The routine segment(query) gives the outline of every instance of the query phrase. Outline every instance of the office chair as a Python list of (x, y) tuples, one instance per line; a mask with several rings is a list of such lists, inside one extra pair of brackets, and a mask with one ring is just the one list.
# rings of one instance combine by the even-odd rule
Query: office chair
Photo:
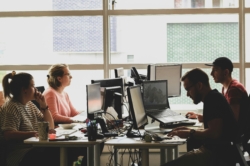
[(233, 141), (232, 148), (233, 152), (235, 155), (235, 162), (240, 164), (240, 166), (248, 166), (247, 161), (246, 161), (244, 156), (244, 152), (248, 152), (249, 156), (250, 154), (250, 146), (248, 143), (248, 142), (250, 138), (250, 94), (249, 96), (241, 101), (240, 108), (240, 112), (238, 122), (239, 131), (238, 136), (238, 141), (237, 139), (234, 143)]
[(6, 152), (7, 154), (6, 150), (8, 146), (7, 141), (4, 140), (1, 129), (2, 123), (2, 118), (3, 116), (2, 111), (2, 107), (0, 107), (0, 165), (4, 165), (2, 166), (6, 165)]

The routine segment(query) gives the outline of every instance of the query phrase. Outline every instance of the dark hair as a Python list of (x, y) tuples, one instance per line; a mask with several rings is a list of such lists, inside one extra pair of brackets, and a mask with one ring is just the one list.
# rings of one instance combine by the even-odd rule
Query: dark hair
[(189, 71), (186, 73), (185, 74), (182, 78), (181, 80), (184, 81), (186, 79), (187, 79), (194, 84), (200, 82), (204, 84), (205, 85), (210, 87), (209, 81), (209, 77), (208, 76), (204, 71), (198, 68), (194, 68), (196, 69), (193, 69)]
[[(21, 93), (22, 88), (28, 88), (30, 84), (30, 82), (33, 78), (33, 76), (31, 74), (27, 73), (20, 73), (16, 74), (14, 70), (13, 72), (5, 75), (2, 81), (3, 90), (4, 94), (4, 97), (7, 98), (11, 99), (12, 97), (15, 98), (19, 97)], [(11, 81), (8, 80), (11, 79)]]
[(55, 89), (56, 89), (61, 86), (61, 82), (58, 81), (57, 77), (61, 77), (65, 74), (64, 72), (64, 68), (66, 68), (69, 66), (65, 64), (54, 64), (56, 65), (52, 65), (49, 70), (49, 74), (47, 76), (47, 81), (50, 86)]
[(225, 57), (220, 57), (216, 59), (215, 59), (213, 63), (211, 64), (206, 64), (204, 65), (211, 66), (215, 66), (219, 67), (223, 70), (228, 69), (230, 73), (231, 74), (233, 70), (233, 66), (234, 67), (232, 62), (229, 58)]

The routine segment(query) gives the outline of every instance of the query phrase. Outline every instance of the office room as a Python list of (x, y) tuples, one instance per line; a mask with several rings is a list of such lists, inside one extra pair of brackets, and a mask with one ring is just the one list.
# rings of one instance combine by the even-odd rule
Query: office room
[[(217, 89), (220, 93), (223, 87), (221, 83), (216, 82), (211, 75), (212, 67), (204, 64), (213, 63), (217, 57), (228, 57), (232, 62), (234, 67), (232, 77), (240, 82), (250, 94), (250, 47), (248, 47), (250, 39), (250, 4), (249, 0), (116, 0), (41, 0), (37, 1), (27, 0), (20, 1), (10, 0), (2, 0), (0, 4), (0, 72), (0, 105), (4, 103), (2, 80), (5, 75), (13, 71), (17, 73), (24, 72), (30, 73), (34, 79), (35, 86), (43, 86), (48, 89), (47, 77), (49, 68), (55, 64), (67, 64), (72, 78), (70, 84), (65, 89), (69, 96), (72, 103), (77, 110), (87, 117), (87, 103), (86, 86), (92, 84), (91, 80), (111, 79), (116, 77), (115, 69), (122, 68), (123, 72), (122, 77), (125, 84), (123, 95), (127, 96), (127, 87), (136, 85), (138, 80), (135, 80), (132, 68), (136, 68), (142, 82), (148, 79), (148, 65), (155, 64), (159, 65), (172, 64), (182, 64), (181, 76), (193, 68), (201, 68), (209, 77), (209, 82), (212, 89)], [(203, 113), (203, 103), (194, 104), (192, 99), (188, 95), (180, 79), (180, 95), (168, 97), (170, 109), (185, 116), (187, 112)], [(149, 165), (159, 165), (163, 163), (159, 149), (149, 149)], [(110, 162), (112, 154), (109, 146), (105, 145), (100, 158), (100, 165), (103, 166)], [(126, 165), (131, 164), (130, 154), (126, 151), (121, 162), (121, 151), (118, 156), (119, 161)], [(186, 144), (178, 146), (178, 156), (184, 155), (187, 150)], [(159, 126), (159, 122), (148, 117), (148, 126)], [(129, 105), (124, 107), (123, 113), (129, 114)], [(243, 156), (248, 157), (247, 152)]]

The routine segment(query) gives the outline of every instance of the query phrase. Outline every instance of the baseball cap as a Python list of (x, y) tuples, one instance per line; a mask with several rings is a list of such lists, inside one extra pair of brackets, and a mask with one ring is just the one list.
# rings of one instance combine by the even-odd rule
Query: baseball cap
[(228, 69), (231, 73), (233, 70), (233, 64), (231, 60), (226, 57), (220, 57), (216, 59), (215, 59), (213, 63), (209, 64), (205, 64), (205, 65), (210, 66), (216, 66), (221, 68), (222, 69)]

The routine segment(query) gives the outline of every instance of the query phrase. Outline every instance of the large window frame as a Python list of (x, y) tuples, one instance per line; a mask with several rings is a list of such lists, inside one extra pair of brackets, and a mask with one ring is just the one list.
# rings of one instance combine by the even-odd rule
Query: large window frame
[[(137, 63), (129, 64), (111, 64), (110, 59), (110, 45), (109, 38), (110, 40), (109, 27), (109, 16), (147, 15), (167, 15), (176, 14), (180, 15), (191, 14), (238, 14), (239, 16), (239, 62), (234, 63), (235, 68), (239, 68), (240, 74), (240, 81), (245, 85), (246, 82), (245, 77), (245, 72), (246, 68), (250, 68), (250, 63), (245, 61), (246, 57), (245, 50), (245, 14), (250, 12), (250, 8), (245, 8), (245, 1), (239, 1), (239, 8), (208, 8), (186, 9), (145, 9), (136, 10), (138, 9), (130, 10), (113, 10), (109, 9), (109, 0), (103, 0), (103, 10), (93, 10), (63, 11), (24, 11), (4, 12), (0, 12), (0, 18), (9, 17), (42, 17), (46, 16), (50, 17), (59, 16), (103, 16), (103, 64), (71, 64), (71, 70), (103, 70), (104, 74), (104, 78), (110, 78), (111, 76), (110, 71), (116, 68), (122, 67), (125, 69), (129, 69), (133, 66), (139, 69), (146, 69), (148, 64), (135, 64)], [(0, 65), (0, 70), (47, 70), (51, 64), (41, 65), (29, 65)], [(204, 62), (200, 63), (183, 63), (183, 69), (190, 69), (196, 67), (205, 68), (209, 67), (204, 66)]]

